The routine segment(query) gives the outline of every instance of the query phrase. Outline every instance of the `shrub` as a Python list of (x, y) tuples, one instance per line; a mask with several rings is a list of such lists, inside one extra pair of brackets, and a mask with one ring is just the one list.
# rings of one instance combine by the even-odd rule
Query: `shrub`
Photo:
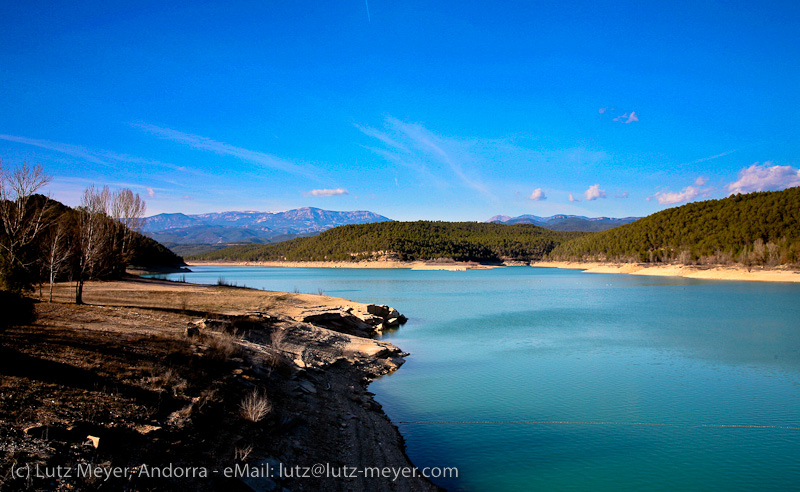
[(266, 394), (255, 389), (245, 397), (240, 404), (240, 408), (242, 417), (252, 422), (258, 422), (262, 420), (272, 411), (273, 407)]

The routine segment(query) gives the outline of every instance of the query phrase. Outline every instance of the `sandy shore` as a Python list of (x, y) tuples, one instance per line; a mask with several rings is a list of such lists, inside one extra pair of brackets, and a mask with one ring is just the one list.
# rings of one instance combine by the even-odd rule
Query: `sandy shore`
[(474, 262), (434, 262), (416, 261), (410, 262), (387, 260), (350, 262), (338, 261), (294, 261), (238, 262), (217, 262), (193, 261), (188, 267), (209, 265), (240, 266), (281, 267), (306, 268), (344, 268), (367, 269), (396, 269), (429, 270), (463, 271), (471, 269), (487, 269), (500, 267), (503, 265), (484, 265)]
[(590, 262), (560, 262), (544, 261), (530, 264), (534, 267), (548, 267), (568, 269), (580, 269), (587, 273), (611, 273), (658, 276), (675, 276), (700, 279), (747, 281), (789, 282), (800, 282), (800, 271), (780, 269), (753, 269), (749, 271), (743, 267), (731, 266), (703, 267), (676, 265), (660, 265), (656, 266), (641, 264), (621, 264)]

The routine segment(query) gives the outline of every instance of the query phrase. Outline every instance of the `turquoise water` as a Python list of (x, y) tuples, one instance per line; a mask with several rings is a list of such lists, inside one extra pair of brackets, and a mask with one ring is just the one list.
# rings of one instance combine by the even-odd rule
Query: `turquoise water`
[(411, 319), (403, 328), (384, 337), (412, 354), (401, 370), (370, 385), (406, 439), (409, 456), (417, 466), (457, 466), (461, 477), (437, 482), (451, 490), (482, 491), (722, 490), (729, 491), (800, 490), (800, 285), (712, 281), (675, 278), (583, 273), (575, 271), (524, 267), (460, 272), (393, 270), (310, 269), (236, 267), (196, 267), (186, 280), (213, 284), (220, 277), (256, 288), (317, 293), (391, 305)]

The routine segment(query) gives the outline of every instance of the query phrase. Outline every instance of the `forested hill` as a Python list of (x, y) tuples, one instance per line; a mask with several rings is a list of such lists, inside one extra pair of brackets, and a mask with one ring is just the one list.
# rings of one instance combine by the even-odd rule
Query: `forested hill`
[(541, 259), (559, 243), (586, 234), (579, 232), (550, 231), (537, 226), (525, 224), (513, 225), (467, 222), (434, 222), (430, 221), (398, 222), (388, 222), (342, 226), (331, 229), (317, 236), (300, 238), (275, 244), (236, 246), (206, 253), (193, 258), (201, 260), (261, 261), (281, 260), (292, 261), (354, 261), (386, 258), (401, 260), (427, 260), (441, 258), (451, 258), (458, 261), (500, 262), (504, 259), (527, 260)]
[(549, 255), (552, 260), (660, 262), (700, 263), (717, 264), (740, 263), (747, 266), (761, 264), (773, 266), (781, 264), (800, 265), (800, 186), (777, 192), (760, 192), (714, 200), (692, 203), (658, 212), (627, 225), (577, 238), (556, 247)]

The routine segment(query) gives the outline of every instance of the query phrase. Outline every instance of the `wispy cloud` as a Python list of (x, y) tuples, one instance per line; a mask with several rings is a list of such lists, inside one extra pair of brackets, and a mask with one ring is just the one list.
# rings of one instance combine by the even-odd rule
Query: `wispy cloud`
[(687, 163), (689, 165), (696, 164), (717, 159), (731, 154), (737, 151), (739, 149), (733, 149), (728, 151), (718, 154), (701, 158), (691, 162)]
[(34, 146), (78, 157), (90, 162), (110, 167), (110, 163), (100, 159), (97, 152), (81, 146), (38, 139), (34, 139), (25, 137), (0, 134), (0, 139), (17, 143)]
[(584, 196), (587, 201), (595, 200), (601, 198), (606, 198), (607, 196), (605, 190), (601, 190), (599, 183), (591, 186), (584, 192)]
[(629, 113), (631, 114), (625, 113), (616, 117), (612, 119), (612, 121), (619, 122), (626, 124), (639, 121), (638, 115), (636, 115), (635, 110)]
[(327, 197), (343, 195), (347, 195), (349, 194), (348, 190), (341, 188), (335, 189), (315, 189), (305, 193), (304, 194), (308, 196), (323, 197)]
[(541, 189), (543, 188), (538, 188), (534, 190), (533, 190), (532, 194), (529, 197), (530, 200), (537, 201), (546, 200), (547, 196), (546, 198), (545, 192)]
[(766, 162), (761, 165), (755, 163), (749, 167), (744, 169), (739, 172), (737, 180), (727, 185), (727, 189), (730, 194), (754, 192), (755, 191), (769, 191), (780, 190), (796, 186), (800, 186), (800, 170), (789, 166), (770, 165), (773, 162)]
[(150, 187), (146, 187), (146, 190), (149, 197), (155, 197), (156, 193), (154, 189)]
[(707, 182), (708, 180), (709, 179), (703, 176), (701, 176), (697, 178), (694, 183), (697, 186), (704, 186)]
[(213, 152), (220, 155), (231, 156), (244, 161), (267, 167), (305, 176), (315, 176), (315, 169), (309, 165), (300, 165), (273, 155), (262, 152), (235, 146), (222, 142), (216, 141), (207, 137), (192, 134), (144, 123), (134, 123), (133, 126), (157, 137), (183, 144), (196, 149)]
[(622, 193), (614, 195), (615, 198), (619, 198), (624, 199), (629, 197), (629, 192), (626, 191), (622, 192)]
[(31, 138), (19, 136), (5, 135), (0, 135), (0, 139), (26, 145), (34, 146), (76, 157), (92, 163), (110, 167), (123, 163), (155, 166), (169, 169), (180, 172), (189, 172), (194, 174), (198, 173), (183, 166), (178, 166), (156, 160), (138, 157), (126, 154), (100, 149), (94, 149), (78, 145)]
[(380, 130), (366, 126), (355, 125), (362, 133), (380, 141), (385, 147), (369, 148), (388, 160), (412, 169), (442, 185), (456, 181), (493, 201), (498, 200), (474, 169), (478, 157), (471, 153), (467, 144), (463, 141), (437, 135), (418, 123), (407, 123), (390, 116), (385, 119), (385, 130)]
[(639, 117), (635, 111), (629, 111), (622, 112), (622, 110), (618, 111), (613, 107), (603, 107), (598, 110), (600, 115), (609, 114), (605, 117), (611, 117), (611, 121), (618, 122), (625, 124), (628, 124), (639, 121)]
[(572, 193), (569, 193), (569, 194), (568, 198), (570, 202), (580, 202), (581, 200), (574, 197)]

